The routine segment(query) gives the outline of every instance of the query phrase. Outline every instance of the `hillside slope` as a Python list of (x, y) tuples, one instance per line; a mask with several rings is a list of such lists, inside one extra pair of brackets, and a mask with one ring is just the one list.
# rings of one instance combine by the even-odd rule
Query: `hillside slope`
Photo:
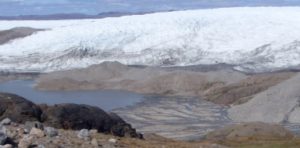
[(300, 101), (300, 74), (297, 75), (287, 80), (267, 89), (267, 90), (257, 94), (251, 100), (246, 103), (241, 105), (235, 106), (229, 109), (229, 115), (233, 120), (238, 121), (244, 122), (255, 121), (269, 122), (282, 123), (300, 123), (299, 113), (300, 109), (299, 105)]

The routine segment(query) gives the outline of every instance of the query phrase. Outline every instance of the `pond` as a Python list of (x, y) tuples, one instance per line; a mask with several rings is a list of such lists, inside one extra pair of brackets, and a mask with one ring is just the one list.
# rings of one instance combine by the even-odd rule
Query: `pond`
[(85, 104), (87, 105), (96, 106), (106, 111), (109, 111), (117, 108), (129, 106), (139, 102), (143, 100), (143, 95), (138, 94), (130, 92), (117, 90), (110, 90), (88, 91), (41, 91), (34, 89), (34, 80), (16, 80), (0, 83), (0, 92), (4, 92), (16, 94), (25, 98), (37, 104), (46, 104), (51, 105), (65, 103)]

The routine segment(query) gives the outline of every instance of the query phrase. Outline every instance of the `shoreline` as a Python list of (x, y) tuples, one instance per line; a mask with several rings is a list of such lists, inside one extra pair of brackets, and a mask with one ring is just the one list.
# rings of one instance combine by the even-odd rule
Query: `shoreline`
[[(199, 140), (203, 139), (206, 134), (210, 132), (221, 128), (228, 125), (237, 125), (245, 122), (236, 122), (229, 119), (227, 109), (229, 108), (227, 107), (208, 102), (200, 98), (188, 97), (177, 97), (179, 96), (166, 97), (154, 95), (148, 95), (139, 102), (132, 105), (111, 110), (113, 112), (117, 114), (125, 120), (126, 122), (131, 124), (138, 131), (147, 134), (155, 133), (157, 135), (172, 139), (179, 140), (188, 141)], [(300, 135), (300, 131), (298, 129), (300, 126), (300, 124), (280, 124), (298, 136)], [(210, 120), (206, 121), (201, 121), (201, 118), (206, 118)], [(200, 102), (203, 101), (207, 103), (194, 103), (196, 102)]]

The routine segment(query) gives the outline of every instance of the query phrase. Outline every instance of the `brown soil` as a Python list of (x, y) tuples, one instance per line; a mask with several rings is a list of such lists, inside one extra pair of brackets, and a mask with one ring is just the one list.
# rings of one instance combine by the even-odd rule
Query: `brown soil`
[(223, 104), (227, 105), (232, 104), (242, 104), (246, 102), (251, 99), (254, 95), (267, 89), (270, 87), (290, 78), (296, 74), (293, 72), (281, 72), (279, 73), (259, 74), (251, 76), (247, 78), (236, 83), (235, 83), (214, 88), (206, 92), (204, 96), (205, 99), (212, 102), (219, 104)]

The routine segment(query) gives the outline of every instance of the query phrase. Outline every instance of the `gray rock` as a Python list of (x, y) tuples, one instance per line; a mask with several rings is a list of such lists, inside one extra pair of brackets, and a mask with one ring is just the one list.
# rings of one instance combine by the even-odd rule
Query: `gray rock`
[(8, 118), (3, 119), (0, 123), (2, 125), (10, 125), (11, 124), (11, 120)]
[(1, 125), (0, 126), (0, 132), (2, 132), (6, 133), (6, 129), (7, 130), (5, 126)]
[(44, 131), (46, 134), (46, 135), (50, 137), (54, 137), (58, 135), (58, 130), (52, 127), (46, 127), (45, 126)]
[(83, 129), (79, 131), (77, 135), (78, 138), (87, 140), (91, 137), (90, 136), (89, 130), (85, 129)]
[(26, 121), (25, 124), (25, 133), (29, 133), (30, 132), (32, 128), (36, 128), (42, 130), (44, 129), (43, 124), (39, 122), (35, 121), (34, 122), (28, 121)]
[(6, 128), (5, 127), (0, 125), (0, 145), (4, 145), (7, 140), (8, 137), (6, 133)]
[(0, 148), (12, 148), (14, 147), (10, 144), (5, 144), (7, 145), (1, 145)]
[(102, 148), (116, 148), (116, 146), (112, 143), (106, 143), (102, 145)]
[(33, 137), (28, 135), (26, 135), (21, 139), (20, 140), (18, 146), (20, 148), (27, 148), (31, 145), (33, 141)]
[[(46, 125), (59, 129), (70, 129), (74, 130), (89, 129), (94, 129), (100, 132), (105, 133), (110, 133), (116, 136), (123, 137), (129, 135), (132, 137), (141, 137), (140, 134), (127, 123), (116, 115), (107, 113), (103, 110), (97, 107), (87, 105), (69, 104), (61, 104), (52, 106), (42, 105), (38, 106), (22, 97), (12, 94), (0, 93), (0, 121), (5, 118), (9, 118), (16, 123), (20, 123), (25, 124), (24, 133), (27, 134), (30, 132), (33, 127), (39, 129), (44, 130), (43, 126), (40, 122)], [(35, 122), (27, 122), (29, 121), (37, 121)]]
[(40, 138), (45, 136), (45, 134), (43, 130), (39, 129), (34, 127), (35, 128), (32, 128), (29, 134), (32, 136), (34, 136)]
[(94, 135), (98, 133), (98, 130), (94, 129), (93, 129), (89, 131), (91, 135)]
[(6, 142), (8, 137), (7, 136), (5, 133), (1, 132), (0, 133), (0, 145), (6, 144), (4, 143)]
[(98, 139), (93, 138), (91, 142), (92, 145), (96, 147), (100, 146), (99, 145), (98, 141), (96, 140)]
[(88, 129), (94, 129), (100, 132), (105, 133), (110, 133), (114, 135), (114, 136), (118, 136), (123, 137), (128, 135), (131, 137), (141, 138), (142, 136), (126, 122), (115, 114), (109, 114), (104, 111), (100, 108), (87, 105), (69, 104), (60, 104), (52, 106), (40, 106), (43, 112), (41, 121), (46, 125), (59, 129), (71, 129), (75, 130)]
[(47, 148), (43, 145), (38, 145), (37, 148)]
[(113, 143), (117, 143), (117, 139), (111, 138), (108, 140), (108, 142)]

